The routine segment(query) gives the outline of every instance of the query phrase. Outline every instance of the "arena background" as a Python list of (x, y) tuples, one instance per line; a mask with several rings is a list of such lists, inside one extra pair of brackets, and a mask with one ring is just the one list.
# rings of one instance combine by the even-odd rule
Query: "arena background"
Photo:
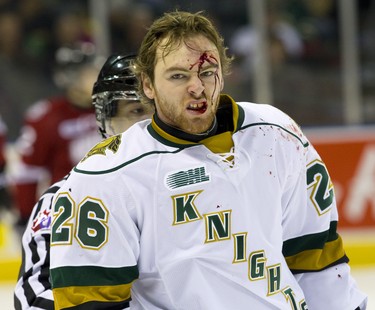
[[(50, 60), (54, 50), (60, 43), (55, 31), (57, 22), (67, 23), (72, 16), (79, 17), (74, 31), (80, 37), (95, 43), (99, 54), (106, 56), (113, 52), (135, 52), (148, 24), (165, 11), (180, 9), (195, 11), (204, 10), (215, 22), (223, 36), (230, 53), (235, 56), (231, 76), (226, 79), (225, 90), (238, 101), (242, 100), (272, 104), (282, 109), (297, 121), (320, 153), (331, 175), (339, 207), (340, 224), (339, 228), (357, 282), (370, 297), (368, 310), (375, 309), (375, 289), (372, 283), (375, 279), (375, 30), (375, 2), (370, 0), (219, 0), (193, 1), (157, 0), (75, 0), (73, 4), (58, 0), (0, 0), (0, 114), (8, 126), (8, 143), (7, 156), (9, 163), (7, 173), (10, 183), (18, 162), (14, 147), (25, 110), (37, 100), (58, 92), (51, 79)], [(0, 309), (13, 309), (12, 294), (20, 263), (19, 236), (13, 228), (15, 213), (0, 209)], [(9, 12), (13, 14), (12, 24), (19, 29), (19, 33), (14, 33), (7, 28), (5, 22)]]

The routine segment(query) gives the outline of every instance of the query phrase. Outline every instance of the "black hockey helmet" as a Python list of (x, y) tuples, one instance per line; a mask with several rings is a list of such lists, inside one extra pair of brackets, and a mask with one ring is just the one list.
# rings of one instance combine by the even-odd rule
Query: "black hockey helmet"
[(86, 66), (93, 66), (98, 68), (103, 63), (100, 57), (97, 56), (96, 52), (96, 48), (93, 43), (89, 42), (77, 42), (71, 46), (62, 46), (57, 49), (55, 53), (53, 71), (54, 69), (53, 75), (54, 81), (57, 86), (63, 89), (66, 89), (78, 82), (77, 81), (77, 76), (79, 75), (80, 69)]
[(106, 124), (109, 119), (117, 115), (118, 105), (120, 100), (131, 101), (140, 101), (140, 97), (137, 90), (137, 86), (138, 82), (132, 69), (134, 65), (135, 55), (127, 55), (115, 54), (110, 56), (104, 64), (93, 87), (92, 95), (92, 99), (95, 109), (96, 117), (100, 132), (105, 137), (108, 135), (106, 131)]
[(109, 57), (103, 66), (99, 74), (96, 82), (93, 89), (93, 95), (107, 91), (130, 91), (127, 93), (131, 98), (133, 93), (137, 86), (137, 81), (135, 75), (132, 70), (134, 60), (136, 56), (134, 55), (122, 55), (114, 54)]

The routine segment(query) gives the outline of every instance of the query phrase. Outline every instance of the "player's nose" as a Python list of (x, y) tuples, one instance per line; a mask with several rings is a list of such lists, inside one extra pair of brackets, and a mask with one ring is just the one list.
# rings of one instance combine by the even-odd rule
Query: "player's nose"
[(198, 76), (194, 75), (189, 79), (188, 91), (189, 93), (194, 96), (198, 96), (202, 94), (205, 89), (204, 83), (203, 82)]

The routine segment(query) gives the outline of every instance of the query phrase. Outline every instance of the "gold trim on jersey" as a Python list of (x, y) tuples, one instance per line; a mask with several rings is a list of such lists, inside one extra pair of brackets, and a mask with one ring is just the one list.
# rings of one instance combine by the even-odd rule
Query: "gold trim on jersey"
[(225, 132), (208, 138), (203, 140), (198, 143), (188, 141), (174, 137), (164, 131), (154, 122), (151, 123), (153, 129), (163, 138), (173, 143), (180, 145), (196, 145), (203, 144), (214, 153), (222, 153), (229, 152), (233, 146), (232, 133), (230, 132)]
[(62, 288), (57, 288), (53, 289), (53, 293), (55, 302), (55, 309), (64, 309), (72, 307), (78, 305), (83, 305), (89, 302), (121, 302), (129, 300), (131, 295), (130, 291), (132, 283), (120, 285), (112, 286), (74, 286)]
[(239, 117), (240, 117), (239, 107), (232, 98), (227, 95), (221, 95), (220, 102), (225, 102), (232, 105), (232, 111), (233, 131), (227, 131), (220, 134), (215, 135), (202, 140), (197, 143), (181, 139), (171, 135), (159, 127), (153, 118), (151, 125), (153, 129), (158, 135), (167, 140), (175, 144), (180, 145), (196, 145), (201, 144), (205, 145), (208, 149), (214, 153), (225, 153), (229, 152), (232, 148), (234, 144), (232, 138), (232, 134), (237, 131)]
[(295, 255), (289, 256), (285, 258), (288, 265), (291, 270), (317, 271), (321, 270), (325, 268), (345, 257), (345, 252), (343, 246), (342, 240), (340, 236), (335, 240), (325, 243), (323, 249), (317, 249), (305, 250)]

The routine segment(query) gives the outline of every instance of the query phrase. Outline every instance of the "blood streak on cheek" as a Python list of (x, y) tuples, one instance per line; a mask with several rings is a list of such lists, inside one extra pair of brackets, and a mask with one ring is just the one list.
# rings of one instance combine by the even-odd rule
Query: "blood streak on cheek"
[[(208, 63), (213, 65), (216, 66), (215, 79), (215, 84), (214, 88), (216, 91), (217, 84), (219, 79), (217, 71), (218, 69), (218, 62), (216, 58), (206, 52), (202, 53), (197, 62), (196, 62), (191, 65), (190, 64), (189, 70), (191, 70), (196, 66), (198, 66), (198, 71), (197, 73), (199, 78), (200, 74), (200, 73), (205, 62), (209, 62)], [(207, 105), (206, 105), (200, 109), (200, 112), (203, 113), (207, 110)], [(213, 101), (214, 97), (215, 90), (211, 96), (211, 101)]]

